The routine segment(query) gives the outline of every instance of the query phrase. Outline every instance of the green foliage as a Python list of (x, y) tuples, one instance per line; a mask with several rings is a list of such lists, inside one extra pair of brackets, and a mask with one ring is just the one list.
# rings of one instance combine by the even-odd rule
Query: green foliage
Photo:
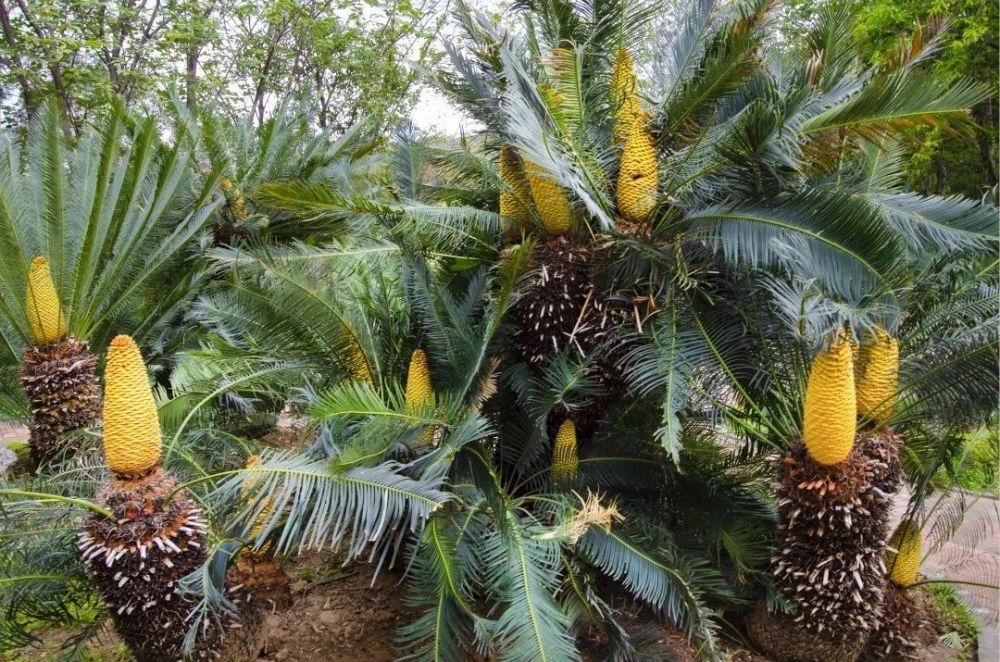
[[(17, 365), (22, 347), (33, 342), (25, 311), (25, 291), (29, 264), (36, 255), (48, 258), (70, 333), (101, 348), (119, 330), (141, 329), (154, 336), (160, 332), (163, 320), (173, 318), (170, 306), (148, 305), (152, 292), (160, 285), (159, 276), (183, 263), (184, 253), (222, 198), (191, 172), (191, 154), (184, 146), (184, 136), (192, 128), (179, 123), (174, 144), (162, 144), (153, 118), (132, 121), (118, 105), (99, 127), (85, 131), (78, 142), (67, 141), (62, 131), (63, 118), (53, 102), (40, 111), (24, 141), (10, 131), (0, 139), (0, 239), (7, 257), (0, 267), (0, 285), (3, 301), (0, 305), (0, 361)], [(159, 301), (177, 301), (172, 295)]]
[(931, 583), (924, 588), (932, 599), (934, 607), (941, 622), (940, 629), (944, 632), (942, 639), (950, 632), (956, 633), (963, 648), (968, 647), (975, 648), (981, 630), (978, 620), (965, 603), (960, 599), (954, 587), (945, 583)]
[(251, 113), (260, 126), (276, 100), (291, 97), (312, 102), (319, 125), (343, 132), (367, 114), (382, 129), (396, 121), (411, 106), (417, 71), (406, 63), (431, 64), (430, 40), (436, 31), (433, 3), (420, 11), (407, 0), (362, 4), (341, 0), (317, 3), (295, 0), (262, 3), (243, 0), (180, 0), (158, 3), (106, 2), (102, 0), (34, 0), (0, 5), (6, 27), (0, 45), (4, 66), (0, 79), (11, 94), (4, 94), (3, 115), (9, 126), (23, 121), (53, 96), (78, 130), (103, 116), (120, 99), (130, 107), (148, 107), (162, 102), (168, 89), (182, 89), (188, 106), (205, 105), (235, 117)]

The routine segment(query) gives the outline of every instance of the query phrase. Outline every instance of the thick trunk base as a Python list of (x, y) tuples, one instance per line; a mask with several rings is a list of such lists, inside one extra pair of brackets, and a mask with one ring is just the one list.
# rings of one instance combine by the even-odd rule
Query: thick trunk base
[(60, 443), (64, 434), (90, 426), (98, 417), (101, 403), (95, 366), (98, 358), (89, 351), (88, 343), (70, 337), (45, 345), (27, 347), (19, 379), (31, 406), (32, 420), (29, 443), (31, 463), (35, 468), (60, 455), (64, 450)]
[(839, 637), (829, 630), (816, 632), (804, 627), (787, 614), (768, 611), (765, 604), (761, 601), (747, 617), (746, 622), (747, 631), (753, 641), (768, 657), (776, 662), (853, 662), (858, 659), (866, 638), (853, 636)]
[[(204, 563), (207, 555), (205, 530), (207, 526), (198, 509), (181, 491), (174, 493), (176, 479), (157, 468), (145, 476), (134, 478), (111, 477), (97, 495), (97, 503), (113, 512), (114, 520), (95, 513), (89, 514), (77, 543), (87, 573), (110, 612), (117, 632), (139, 662), (163, 662), (183, 659), (184, 639), (192, 622), (188, 618), (197, 601), (183, 594), (181, 580)], [(253, 649), (260, 638), (262, 616), (251, 593), (242, 588), (227, 591), (227, 596), (238, 609), (240, 619), (225, 614), (218, 619), (206, 618), (190, 658), (235, 661), (255, 659), (258, 648)]]

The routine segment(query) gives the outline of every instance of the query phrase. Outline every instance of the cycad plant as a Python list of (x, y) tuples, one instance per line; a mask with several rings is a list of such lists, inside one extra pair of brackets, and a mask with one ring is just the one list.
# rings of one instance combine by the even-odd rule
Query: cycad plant
[[(182, 579), (201, 568), (208, 555), (206, 524), (200, 509), (178, 484), (175, 477), (162, 469), (160, 426), (142, 355), (132, 338), (122, 335), (112, 340), (108, 353), (105, 380), (103, 443), (105, 459), (110, 473), (97, 496), (96, 505), (107, 512), (93, 511), (86, 516), (77, 546), (87, 573), (111, 614), (117, 632), (140, 662), (185, 658), (190, 615), (196, 603), (183, 592)], [(190, 654), (195, 659), (255, 660), (260, 647), (260, 611), (245, 588), (232, 586), (227, 596), (232, 610), (219, 620), (207, 620), (197, 646)]]
[[(892, 70), (867, 70), (850, 49), (849, 23), (839, 14), (826, 15), (790, 58), (768, 41), (765, 3), (690, 6), (664, 65), (642, 80), (628, 53), (659, 15), (654, 3), (519, 3), (524, 31), (506, 33), (461, 2), (455, 8), (465, 45), (448, 48), (454, 69), (439, 81), (485, 127), (450, 155), (434, 150), (434, 177), (420, 178), (420, 144), (408, 140), (396, 154), (392, 190), (372, 199), (348, 199), (321, 185), (281, 187), (283, 210), (294, 217), (351, 219), (360, 237), (323, 247), (216, 254), (238, 288), (204, 298), (199, 312), (245, 355), (307, 360), (313, 387), (304, 391), (309, 416), (321, 432), (308, 452), (265, 453), (238, 521), (245, 531), (261, 524), (258, 545), (275, 539), (280, 553), (321, 546), (407, 570), (421, 618), (404, 628), (402, 641), (421, 659), (458, 660), (474, 651), (512, 660), (579, 660), (577, 631), (592, 624), (603, 628), (613, 656), (659, 656), (615, 609), (622, 592), (629, 592), (655, 616), (681, 627), (707, 656), (717, 655), (718, 611), (753, 597), (767, 578), (776, 514), (767, 497), (767, 451), (785, 448), (802, 431), (826, 466), (857, 479), (846, 500), (891, 489), (893, 459), (877, 387), (867, 393), (860, 440), (851, 348), (841, 344), (823, 365), (839, 375), (834, 391), (807, 398), (837, 415), (832, 439), (813, 415), (801, 424), (805, 337), (832, 339), (849, 322), (864, 347), (878, 337), (877, 325), (916, 281), (914, 264), (935, 250), (948, 255), (993, 245), (993, 210), (983, 203), (917, 197), (899, 189), (894, 130), (918, 120), (966, 126), (962, 109), (984, 95), (975, 85), (935, 88), (912, 58)], [(838, 622), (864, 630), (877, 614), (881, 572), (857, 605), (846, 581), (825, 601), (838, 602)], [(907, 374), (910, 416), (946, 381), (942, 373), (971, 375), (974, 359)], [(881, 567), (884, 523), (877, 513), (866, 523), (865, 574)], [(232, 478), (216, 495), (224, 501), (243, 497), (249, 474)], [(288, 316), (293, 301), (306, 301), (322, 315)], [(350, 378), (360, 349), (368, 367), (364, 379)], [(953, 348), (925, 348), (934, 362)], [(815, 301), (792, 300), (805, 290), (819, 292)], [(872, 380), (891, 379), (891, 371), (871, 369)], [(819, 562), (803, 545), (802, 563)]]
[(892, 495), (900, 485), (899, 441), (890, 431), (856, 431), (856, 418), (883, 423), (889, 419), (898, 388), (898, 346), (881, 328), (874, 342), (862, 347), (858, 381), (855, 385), (855, 363), (850, 339), (841, 335), (815, 359), (810, 371), (803, 410), (802, 443), (794, 444), (778, 465), (779, 524), (773, 559), (774, 589), (792, 615), (769, 615), (761, 608), (749, 618), (750, 631), (757, 643), (772, 656), (784, 660), (807, 660), (817, 656), (838, 660), (855, 660), (871, 633), (881, 625), (886, 577), (884, 558)]
[(67, 143), (58, 109), (53, 104), (42, 109), (23, 139), (11, 133), (0, 138), (0, 234), (5, 258), (0, 266), (0, 363), (8, 373), (21, 364), (21, 380), (31, 408), (31, 457), (38, 465), (58, 455), (62, 435), (93, 423), (99, 407), (94, 357), (87, 343), (105, 344), (115, 328), (127, 323), (155, 334), (157, 318), (165, 313), (164, 307), (144, 301), (157, 275), (174, 263), (222, 197), (212, 195), (209, 183), (199, 189), (190, 176), (190, 157), (182, 147), (161, 144), (153, 119), (133, 121), (117, 106), (101, 126), (86, 131), (75, 144)]

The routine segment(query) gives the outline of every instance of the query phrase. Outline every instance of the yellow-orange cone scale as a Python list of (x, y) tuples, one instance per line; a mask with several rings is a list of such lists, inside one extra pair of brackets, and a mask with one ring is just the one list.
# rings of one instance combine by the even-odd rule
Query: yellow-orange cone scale
[(647, 221), (655, 208), (658, 179), (657, 155), (654, 138), (646, 129), (642, 120), (638, 120), (634, 124), (625, 144), (620, 163), (618, 183), (616, 194), (619, 213), (626, 219), (638, 223)]
[(40, 256), (33, 259), (29, 267), (28, 279), (25, 297), (25, 305), (27, 318), (36, 342), (41, 345), (52, 343), (62, 339), (67, 333), (67, 326), (51, 274), (50, 266), (46, 258)]
[(878, 425), (883, 425), (890, 417), (897, 398), (899, 365), (899, 349), (897, 340), (881, 329), (877, 329), (874, 340), (859, 349), (859, 365), (856, 401), (858, 415), (871, 418)]
[(130, 336), (120, 335), (113, 339), (108, 349), (105, 374), (103, 421), (103, 441), (107, 465), (113, 472), (124, 475), (142, 475), (159, 463), (161, 455), (161, 439), (158, 415), (142, 356), (138, 347)]
[(846, 459), (853, 448), (856, 426), (856, 398), (851, 347), (849, 343), (841, 337), (827, 350), (814, 359), (808, 380), (804, 409), (803, 440), (808, 453), (813, 460), (824, 465), (836, 464)]
[(572, 226), (572, 218), (570, 202), (563, 188), (556, 182), (549, 178), (548, 174), (537, 165), (529, 161), (524, 161), (524, 168), (533, 201), (540, 218), (544, 230), (551, 237), (561, 236), (569, 232)]

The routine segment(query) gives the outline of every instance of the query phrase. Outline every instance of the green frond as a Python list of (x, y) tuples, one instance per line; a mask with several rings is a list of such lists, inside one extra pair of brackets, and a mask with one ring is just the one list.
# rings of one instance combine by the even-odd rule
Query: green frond
[(722, 578), (704, 562), (685, 557), (677, 550), (658, 545), (640, 534), (615, 528), (610, 533), (598, 528), (591, 528), (580, 541), (580, 552), (611, 578), (622, 582), (636, 597), (662, 613), (691, 637), (695, 637), (710, 652), (716, 647), (717, 627), (712, 610), (705, 603), (705, 589), (715, 590), (724, 585)]

